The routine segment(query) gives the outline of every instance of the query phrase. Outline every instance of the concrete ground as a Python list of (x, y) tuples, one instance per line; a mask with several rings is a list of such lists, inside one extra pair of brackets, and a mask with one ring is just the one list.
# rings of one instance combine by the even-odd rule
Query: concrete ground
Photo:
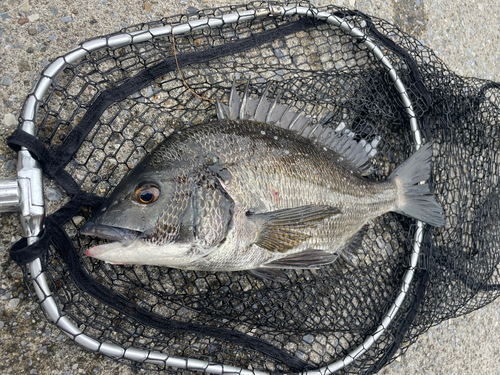
[[(228, 3), (243, 3), (243, 1), (185, 0), (168, 1), (116, 0), (5, 0), (0, 2), (0, 170), (0, 176), (15, 176), (16, 155), (5, 146), (5, 139), (16, 127), (22, 104), (37, 75), (46, 64), (77, 45), (80, 41), (113, 32), (125, 26), (158, 19), (166, 15), (164, 6), (172, 14), (187, 12), (189, 7), (200, 9)], [(21, 271), (9, 258), (8, 249), (21, 235), (17, 216), (10, 214), (0, 214), (0, 357), (0, 373), (8, 374), (133, 374), (132, 369), (96, 354), (84, 351), (49, 324), (23, 288)], [(500, 16), (498, 0), (441, 1), (425, 0), (337, 0), (332, 3), (349, 7), (383, 18), (397, 25), (432, 48), (451, 69), (460, 75), (484, 78), (500, 81), (500, 30), (498, 23)], [(380, 372), (385, 375), (400, 374), (500, 374), (500, 361), (498, 346), (500, 342), (499, 320), (500, 302), (496, 301), (480, 310), (466, 316), (444, 322), (428, 331), (398, 360)], [(315, 1), (316, 5), (325, 5), (328, 1)]]

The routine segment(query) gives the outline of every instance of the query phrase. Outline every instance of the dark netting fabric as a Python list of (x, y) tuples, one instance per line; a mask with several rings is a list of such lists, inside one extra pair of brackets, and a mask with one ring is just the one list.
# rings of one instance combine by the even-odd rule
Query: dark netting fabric
[[(369, 224), (352, 267), (343, 263), (314, 270), (289, 270), (285, 283), (259, 279), (246, 272), (219, 273), (183, 271), (161, 267), (111, 265), (85, 256), (85, 250), (97, 241), (77, 233), (103, 197), (107, 196), (130, 169), (174, 130), (216, 119), (215, 103), (201, 98), (228, 100), (233, 80), (240, 94), (248, 81), (252, 97), (259, 97), (270, 83), (269, 99), (282, 90), (282, 101), (326, 126), (349, 128), (358, 139), (379, 140), (371, 179), (383, 179), (415, 151), (415, 140), (404, 105), (384, 66), (365, 47), (337, 27), (302, 16), (269, 16), (196, 31), (174, 37), (181, 74), (176, 66), (172, 36), (156, 37), (149, 41), (118, 48), (107, 45), (68, 65), (57, 74), (45, 96), (37, 101), (36, 136), (47, 151), (27, 146), (41, 160), (45, 172), (70, 193), (62, 205), (49, 207), (49, 214), (64, 208), (47, 219), (41, 259), (46, 278), (60, 310), (86, 334), (101, 343), (113, 343), (125, 348), (141, 348), (176, 356), (280, 374), (325, 366), (342, 358), (374, 334), (403, 286), (408, 288), (407, 296), (387, 329), (363, 355), (341, 371), (348, 373), (374, 373), (400, 354), (433, 324), (480, 308), (499, 296), (499, 239), (500, 86), (494, 82), (456, 76), (427, 48), (386, 21), (332, 6), (321, 10), (341, 17), (371, 38), (391, 61), (406, 88), (424, 138), (434, 143), (432, 189), (447, 215), (445, 228), (424, 227), (420, 261), (412, 282), (405, 286), (403, 279), (414, 244), (416, 222), (391, 212)], [(268, 8), (267, 4), (256, 4), (207, 10), (197, 15), (182, 15), (121, 30), (127, 33), (253, 9)], [(138, 362), (134, 365), (147, 369), (186, 373), (161, 363)], [(34, 291), (27, 266), (26, 283)], [(88, 135), (77, 126), (88, 122)], [(72, 141), (76, 154), (68, 154)], [(54, 229), (61, 223), (65, 233)]]

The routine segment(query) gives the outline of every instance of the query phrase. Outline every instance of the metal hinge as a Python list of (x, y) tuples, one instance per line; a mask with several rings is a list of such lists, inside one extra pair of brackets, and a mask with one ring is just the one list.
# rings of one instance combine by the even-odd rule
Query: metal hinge
[(20, 221), (23, 228), (25, 237), (35, 237), (41, 232), (45, 213), (44, 206), (43, 186), (42, 171), (38, 162), (34, 160), (27, 150), (23, 148), (18, 154), (18, 178), (0, 179), (0, 212), (20, 212)]

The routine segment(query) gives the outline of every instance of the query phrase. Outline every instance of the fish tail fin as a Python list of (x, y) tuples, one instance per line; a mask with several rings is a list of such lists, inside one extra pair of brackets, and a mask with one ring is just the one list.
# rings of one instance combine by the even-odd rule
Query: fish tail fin
[(411, 217), (431, 225), (439, 227), (445, 225), (445, 216), (442, 208), (431, 192), (428, 183), (420, 184), (423, 181), (427, 181), (430, 177), (431, 169), (432, 147), (432, 143), (428, 142), (409, 158), (393, 171), (389, 178), (396, 182), (398, 190), (399, 203), (394, 211)]

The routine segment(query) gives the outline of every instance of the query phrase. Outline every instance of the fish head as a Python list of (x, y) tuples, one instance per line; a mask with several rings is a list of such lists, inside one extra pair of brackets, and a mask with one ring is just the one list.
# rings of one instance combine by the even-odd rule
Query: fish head
[[(138, 165), (124, 178), (81, 230), (81, 234), (92, 235), (127, 243), (136, 238), (139, 233), (148, 233), (154, 228), (162, 211), (161, 207), (167, 206), (173, 185), (168, 174), (143, 165)], [(122, 235), (124, 238), (118, 237)]]
[(196, 259), (207, 254), (224, 240), (232, 220), (234, 203), (210, 170), (204, 170), (203, 166), (183, 165), (151, 165), (147, 159), (135, 168), (123, 179), (93, 216), (80, 230), (80, 234), (104, 238), (113, 242), (95, 246), (87, 250), (86, 255), (111, 263), (120, 264), (145, 264), (184, 268)]

